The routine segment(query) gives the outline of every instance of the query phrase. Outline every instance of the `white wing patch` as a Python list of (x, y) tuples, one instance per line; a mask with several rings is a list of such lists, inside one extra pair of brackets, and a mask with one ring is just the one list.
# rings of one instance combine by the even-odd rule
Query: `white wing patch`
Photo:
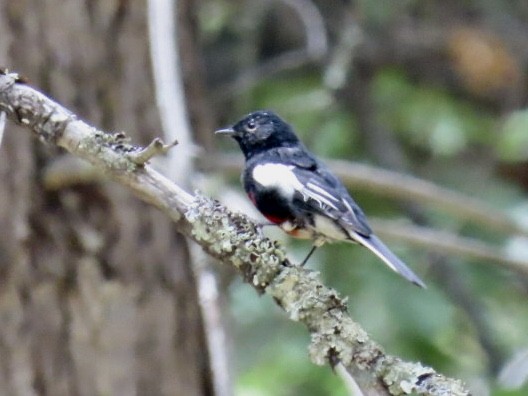
[(340, 199), (334, 196), (323, 188), (314, 183), (309, 182), (305, 185), (299, 180), (293, 171), (296, 168), (292, 165), (288, 165), (276, 163), (269, 163), (258, 165), (253, 169), (252, 176), (255, 181), (263, 187), (279, 189), (283, 194), (292, 197), (296, 192), (301, 194), (306, 202), (311, 199), (317, 202), (323, 210), (325, 206), (336, 210), (340, 210), (336, 204), (340, 202)]
[(268, 188), (275, 188), (281, 190), (282, 193), (292, 197), (296, 191), (303, 191), (303, 186), (293, 172), (294, 166), (275, 163), (268, 163), (266, 164), (258, 165), (253, 169), (252, 176), (255, 181), (262, 186)]

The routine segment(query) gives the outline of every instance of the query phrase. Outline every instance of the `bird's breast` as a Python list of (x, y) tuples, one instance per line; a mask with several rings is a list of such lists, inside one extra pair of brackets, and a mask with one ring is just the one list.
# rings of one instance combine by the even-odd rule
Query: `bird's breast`
[(278, 189), (263, 187), (256, 183), (246, 183), (246, 190), (249, 198), (266, 219), (275, 224), (280, 225), (292, 219), (294, 215), (292, 212), (291, 201), (288, 197), (283, 195)]

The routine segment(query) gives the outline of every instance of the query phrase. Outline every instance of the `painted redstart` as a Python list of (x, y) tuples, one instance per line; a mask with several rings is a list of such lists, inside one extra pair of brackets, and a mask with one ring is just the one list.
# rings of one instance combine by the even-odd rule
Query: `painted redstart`
[(396, 256), (372, 231), (362, 210), (350, 196), (343, 184), (333, 175), (327, 167), (305, 148), (289, 125), (271, 111), (257, 111), (248, 115), (230, 127), (216, 131), (217, 134), (227, 134), (237, 141), (245, 157), (246, 162), (242, 177), (244, 187), (250, 199), (262, 214), (271, 222), (279, 226), (286, 232), (295, 237), (314, 240), (314, 246), (302, 264), (305, 264), (316, 248), (327, 242), (338, 241), (345, 241), (357, 243), (369, 249), (393, 270), (411, 282), (421, 287), (425, 287), (423, 281)]

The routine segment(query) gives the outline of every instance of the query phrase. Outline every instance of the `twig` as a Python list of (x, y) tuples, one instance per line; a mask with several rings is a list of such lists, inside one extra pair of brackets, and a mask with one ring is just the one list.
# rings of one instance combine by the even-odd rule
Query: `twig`
[(335, 160), (330, 162), (330, 166), (348, 183), (397, 198), (408, 199), (419, 202), (426, 202), (450, 212), (459, 217), (492, 227), (498, 231), (528, 235), (528, 230), (516, 222), (505, 213), (490, 207), (486, 203), (463, 194), (437, 185), (433, 183), (416, 177), (362, 164)]
[(501, 371), (498, 379), (500, 384), (507, 389), (517, 389), (519, 388), (528, 382), (528, 349), (525, 349), (515, 352), (513, 357), (507, 362)]
[[(175, 39), (177, 35), (177, 21), (175, 9), (176, 2), (169, 0), (149, 0), (148, 5), (148, 17), (149, 39), (153, 72), (153, 77), (155, 85), (156, 102), (160, 115), (164, 135), (167, 141), (178, 141), (185, 149), (180, 151), (177, 156), (173, 155), (168, 158), (169, 163), (167, 169), (171, 178), (182, 185), (185, 181), (190, 172), (191, 159), (194, 155), (194, 146), (189, 131), (190, 129), (185, 105), (184, 90), (181, 77), (180, 62), (177, 43)], [(175, 179), (179, 177), (184, 179)]]
[(462, 236), (445, 231), (435, 230), (431, 228), (404, 223), (397, 221), (391, 221), (376, 219), (371, 219), (371, 225), (379, 235), (395, 240), (403, 241), (416, 246), (421, 246), (427, 248), (428, 250), (444, 254), (454, 254), (474, 259), (477, 262), (487, 261), (508, 269), (515, 271), (524, 275), (528, 275), (528, 261), (508, 256), (507, 252), (502, 252), (500, 248), (478, 240)]
[(336, 373), (341, 379), (345, 386), (350, 396), (365, 396), (355, 380), (341, 363), (338, 363), (334, 369)]
[(337, 44), (334, 49), (324, 73), (324, 83), (327, 88), (334, 92), (344, 87), (347, 82), (347, 77), (351, 72), (355, 51), (362, 41), (363, 33), (358, 23), (349, 10), (345, 10), (344, 21)]
[(311, 57), (313, 59), (319, 59), (326, 55), (328, 48), (328, 42), (324, 19), (316, 5), (312, 1), (306, 0), (280, 0), (286, 5), (296, 12), (304, 26), (305, 38), (305, 47), (307, 52)]
[(220, 102), (240, 94), (248, 90), (268, 78), (282, 72), (299, 68), (314, 61), (311, 55), (305, 48), (285, 52), (267, 61), (260, 63), (255, 67), (240, 73), (235, 80), (221, 85), (213, 90), (211, 99), (215, 102)]
[[(496, 377), (504, 361), (504, 355), (494, 327), (494, 323), (490, 320), (485, 303), (482, 300), (482, 296), (475, 295), (473, 286), (473, 282), (468, 282), (460, 266), (448, 259), (442, 254), (433, 254), (429, 256), (430, 269), (428, 273), (442, 289), (443, 293), (463, 312), (470, 322), (476, 337), (481, 346), (487, 362), (487, 370), (490, 377)], [(522, 275), (521, 279), (527, 277)]]
[(225, 324), (221, 301), (221, 292), (218, 279), (211, 267), (205, 259), (208, 258), (203, 250), (195, 244), (191, 248), (191, 256), (195, 262), (196, 267), (199, 299), (203, 315), (204, 326), (206, 327), (206, 337), (208, 345), (214, 381), (215, 395), (222, 396), (232, 395), (233, 393), (231, 366), (229, 359), (229, 355), (230, 339)]
[(126, 154), (129, 159), (133, 162), (138, 165), (145, 165), (149, 160), (155, 156), (159, 155), (163, 155), (167, 153), (170, 149), (178, 144), (178, 141), (176, 140), (169, 144), (165, 144), (160, 138), (155, 138), (149, 145), (136, 151), (133, 151)]
[(43, 173), (43, 184), (46, 189), (51, 191), (55, 191), (68, 188), (74, 185), (100, 182), (106, 179), (105, 175), (88, 163), (77, 157), (67, 154), (57, 158), (44, 168)]
[(275, 242), (259, 236), (255, 224), (243, 215), (231, 212), (218, 203), (204, 197), (190, 195), (148, 166), (138, 166), (121, 152), (105, 142), (104, 133), (78, 120), (68, 111), (42, 94), (26, 85), (17, 84), (13, 75), (0, 75), (0, 111), (6, 111), (9, 119), (30, 129), (43, 140), (61, 147), (97, 166), (112, 178), (128, 188), (137, 196), (160, 209), (175, 222), (178, 230), (200, 245), (206, 252), (238, 270), (247, 282), (259, 291), (270, 295), (291, 319), (303, 323), (311, 333), (310, 355), (313, 363), (320, 364), (340, 362), (360, 384), (363, 389), (372, 387), (379, 390), (379, 395), (401, 395), (413, 392), (424, 395), (461, 396), (470, 394), (460, 381), (445, 377), (418, 363), (404, 362), (398, 358), (386, 354), (349, 315), (344, 300), (333, 290), (323, 285), (315, 272), (303, 267), (294, 266), (286, 259), (284, 251)]
[[(157, 105), (162, 121), (164, 136), (168, 141), (177, 140), (183, 141), (184, 151), (169, 153), (164, 170), (172, 179), (186, 186), (191, 185), (190, 177), (193, 165), (191, 159), (195, 152), (184, 90), (182, 58), (177, 40), (182, 30), (186, 27), (182, 13), (182, 1), (164, 0), (148, 0), (149, 16), (148, 20), (150, 37), (151, 61), (153, 67)], [(189, 253), (196, 279), (206, 339), (208, 346), (212, 380), (215, 396), (226, 396), (232, 394), (232, 390), (225, 339), (225, 332), (222, 325), (216, 281), (213, 272), (208, 268), (204, 259), (205, 253), (196, 246), (190, 246)], [(170, 147), (164, 146), (166, 152)]]
[(0, 111), (0, 147), (1, 147), (3, 139), (5, 129), (6, 113), (2, 111), (1, 113)]
[(328, 51), (328, 41), (324, 21), (318, 9), (311, 1), (305, 0), (280, 0), (297, 13), (301, 21), (305, 27), (305, 43), (303, 47), (285, 52), (246, 71), (238, 74), (235, 80), (222, 85), (214, 90), (212, 97), (212, 101), (219, 102), (225, 100), (248, 90), (267, 78), (285, 71), (296, 69), (310, 63), (316, 62), (323, 58)]

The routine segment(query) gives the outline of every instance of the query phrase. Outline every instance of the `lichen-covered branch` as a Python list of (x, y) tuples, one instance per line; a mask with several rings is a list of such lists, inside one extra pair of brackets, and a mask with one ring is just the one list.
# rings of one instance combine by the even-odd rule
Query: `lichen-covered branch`
[(370, 222), (375, 232), (384, 238), (400, 241), (435, 252), (445, 255), (459, 255), (483, 264), (487, 262), (492, 263), (497, 266), (513, 271), (523, 276), (528, 275), (528, 260), (521, 258), (514, 257), (503, 248), (499, 246), (495, 246), (481, 240), (463, 236), (452, 232), (395, 221), (375, 219), (371, 219)]
[(286, 257), (284, 250), (275, 242), (261, 236), (255, 224), (244, 215), (231, 212), (219, 203), (203, 196), (189, 194), (146, 165), (132, 161), (130, 154), (144, 149), (126, 143), (122, 134), (109, 134), (98, 130), (77, 119), (73, 114), (37, 91), (19, 81), (15, 74), (0, 73), (0, 110), (5, 112), (10, 120), (31, 130), (42, 140), (59, 146), (88, 161), (114, 180), (129, 188), (135, 195), (158, 208), (177, 223), (178, 229), (197, 243), (209, 254), (236, 268), (249, 283), (260, 292), (269, 294), (281, 306), (291, 319), (305, 325), (311, 334), (310, 356), (314, 363), (335, 365), (339, 362), (352, 374), (366, 395), (401, 395), (413, 393), (424, 395), (470, 395), (460, 381), (445, 377), (418, 363), (410, 363), (386, 354), (347, 313), (346, 300), (321, 283), (316, 272), (291, 264)]

